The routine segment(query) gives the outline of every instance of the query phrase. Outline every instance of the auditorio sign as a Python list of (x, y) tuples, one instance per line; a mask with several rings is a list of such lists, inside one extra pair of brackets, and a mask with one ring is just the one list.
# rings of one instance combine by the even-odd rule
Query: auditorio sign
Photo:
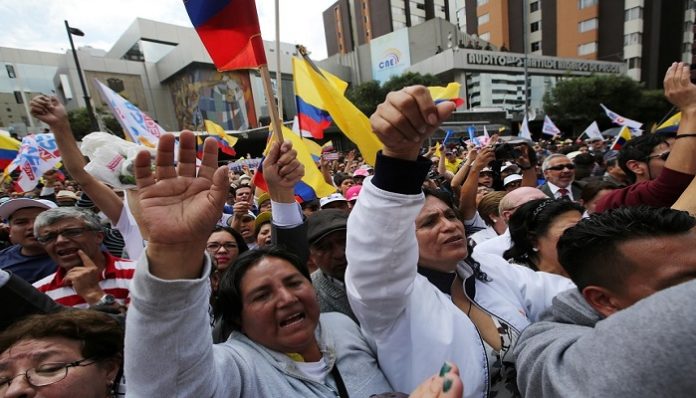
[(372, 78), (382, 83), (395, 75), (399, 75), (407, 69), (410, 65), (410, 55), (408, 35), (408, 29), (404, 28), (383, 36), (373, 39), (370, 43)]
[[(618, 74), (623, 72), (621, 63), (596, 61), (588, 61), (576, 59), (567, 59), (552, 57), (543, 57), (527, 56), (527, 65), (529, 69), (579, 72), (614, 73)], [(507, 68), (524, 68), (524, 55), (518, 54), (479, 51), (466, 52), (466, 63), (470, 65), (476, 65)]]

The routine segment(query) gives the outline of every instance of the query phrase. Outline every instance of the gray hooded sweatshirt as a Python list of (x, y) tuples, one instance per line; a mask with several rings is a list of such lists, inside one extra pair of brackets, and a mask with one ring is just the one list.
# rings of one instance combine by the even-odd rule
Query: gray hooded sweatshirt
[(554, 299), (551, 307), (540, 321), (527, 327), (518, 340), (514, 353), (517, 358), (518, 386), (525, 397), (539, 397), (692, 397), (696, 396), (696, 279), (656, 293), (623, 310), (604, 319), (588, 305), (576, 288), (560, 294)]

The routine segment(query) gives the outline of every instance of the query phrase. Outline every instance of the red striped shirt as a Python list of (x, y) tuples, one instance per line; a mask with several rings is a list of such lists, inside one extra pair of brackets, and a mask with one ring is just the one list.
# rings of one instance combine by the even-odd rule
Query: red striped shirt
[[(115, 257), (106, 252), (101, 252), (105, 257), (106, 265), (100, 277), (99, 286), (105, 293), (113, 295), (118, 303), (122, 305), (126, 305), (130, 302), (129, 292), (130, 282), (135, 272), (136, 262)], [(33, 284), (38, 290), (46, 294), (59, 304), (66, 306), (77, 308), (88, 308), (89, 304), (80, 296), (76, 292), (71, 286), (64, 286), (64, 278), (67, 272), (64, 268), (59, 267), (57, 272), (38, 281)]]

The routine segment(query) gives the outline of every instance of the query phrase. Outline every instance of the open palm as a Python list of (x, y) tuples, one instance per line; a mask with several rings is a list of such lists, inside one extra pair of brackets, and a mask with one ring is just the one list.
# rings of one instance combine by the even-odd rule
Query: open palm
[(143, 235), (147, 237), (149, 243), (175, 247), (190, 247), (194, 250), (203, 245), (221, 214), (227, 193), (227, 173), (224, 167), (217, 168), (217, 148), (214, 140), (209, 140), (205, 143), (203, 160), (196, 174), (195, 138), (191, 132), (185, 131), (179, 137), (179, 165), (174, 167), (174, 137), (166, 134), (160, 138), (157, 151), (155, 173), (152, 172), (150, 154), (146, 151), (139, 153), (135, 163), (135, 175), (138, 188), (132, 208), (134, 215)]

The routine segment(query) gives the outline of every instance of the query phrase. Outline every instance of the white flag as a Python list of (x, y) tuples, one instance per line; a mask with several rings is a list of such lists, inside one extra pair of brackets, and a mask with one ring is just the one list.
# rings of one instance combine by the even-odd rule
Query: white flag
[(607, 107), (600, 103), (600, 105), (604, 110), (607, 116), (611, 119), (613, 123), (623, 126), (625, 126), (632, 130), (640, 130), (642, 126), (642, 123), (631, 119), (625, 118), (618, 114), (608, 109)]
[(542, 129), (542, 133), (553, 136), (554, 137), (560, 134), (562, 132), (558, 128), (547, 115), (544, 117), (544, 121)]
[(525, 114), (518, 136), (532, 140), (531, 134), (529, 129), (528, 124), (527, 116)]
[(160, 136), (166, 132), (163, 128), (156, 123), (152, 118), (143, 112), (134, 105), (97, 80), (95, 81), (102, 94), (103, 98), (122, 127), (126, 136), (130, 141), (153, 148), (155, 148)]
[(597, 121), (593, 121), (592, 124), (587, 127), (583, 132), (583, 134), (587, 135), (588, 139), (593, 140), (598, 140), (596, 139), (602, 140), (604, 139), (600, 131), (596, 122)]
[(45, 172), (52, 169), (61, 159), (60, 152), (56, 144), (54, 134), (32, 134), (25, 137), (23, 139), (17, 156), (6, 169), (5, 173), (8, 174), (16, 168), (20, 168), (20, 173), (17, 184), (22, 191), (26, 192), (34, 189)]

